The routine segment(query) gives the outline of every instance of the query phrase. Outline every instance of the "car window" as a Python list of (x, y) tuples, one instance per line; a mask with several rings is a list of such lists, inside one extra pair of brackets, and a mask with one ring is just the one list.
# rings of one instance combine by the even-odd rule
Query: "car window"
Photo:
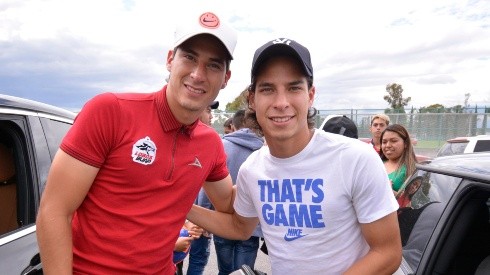
[(71, 126), (72, 124), (56, 120), (43, 118), (41, 121), (43, 129), (48, 145), (49, 152), (52, 159), (57, 151), (60, 145), (63, 138)]
[(400, 206), (398, 213), (398, 217), (402, 242), (404, 262), (406, 261), (412, 270), (416, 270), (420, 262), (421, 257), (436, 225), (442, 215), (444, 209), (462, 180), (461, 178), (453, 177), (435, 173), (418, 170), (413, 175), (402, 188), (401, 195), (397, 197), (399, 202), (406, 192), (406, 204)]
[(446, 142), (440, 149), (438, 153), (437, 154), (438, 158), (440, 156), (446, 156), (458, 154), (462, 154), (468, 144), (468, 142), (462, 142), (454, 143)]
[(0, 118), (0, 235), (6, 234), (15, 230), (27, 223), (27, 216), (24, 210), (27, 208), (18, 207), (29, 204), (26, 194), (27, 187), (25, 181), (26, 169), (26, 165), (22, 165), (21, 161), (23, 152), (19, 137), (22, 136), (22, 132), (16, 123)]
[(478, 140), (475, 145), (474, 152), (481, 152), (490, 151), (490, 140)]

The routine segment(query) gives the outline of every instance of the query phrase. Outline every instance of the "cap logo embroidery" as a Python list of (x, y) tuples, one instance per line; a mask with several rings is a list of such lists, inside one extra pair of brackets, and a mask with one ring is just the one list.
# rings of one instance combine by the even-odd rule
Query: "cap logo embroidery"
[(291, 42), (292, 41), (286, 38), (280, 39), (281, 38), (277, 38), (271, 42), (274, 44), (285, 44), (289, 46), (289, 45)]
[(201, 25), (202, 26), (206, 28), (218, 28), (220, 24), (220, 20), (219, 19), (215, 14), (210, 12), (207, 12), (201, 15), (199, 20)]
[(156, 157), (156, 151), (157, 149), (154, 143), (149, 137), (144, 137), (146, 138), (141, 139), (134, 143), (132, 151), (132, 158), (134, 162), (139, 163), (144, 165), (148, 165), (153, 163)]

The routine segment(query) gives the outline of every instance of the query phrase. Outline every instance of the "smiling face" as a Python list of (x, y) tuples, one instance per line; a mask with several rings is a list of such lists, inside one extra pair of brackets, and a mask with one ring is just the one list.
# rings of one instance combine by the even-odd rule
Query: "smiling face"
[(406, 145), (403, 139), (398, 133), (391, 131), (385, 131), (382, 137), (381, 144), (382, 151), (388, 160), (397, 162), (403, 154), (406, 147)]
[(255, 91), (250, 99), (250, 107), (255, 110), (258, 123), (261, 127), (271, 151), (274, 156), (273, 148), (277, 145), (289, 145), (292, 152), (298, 152), (305, 147), (311, 137), (311, 132), (308, 127), (307, 120), (308, 110), (312, 105), (315, 92), (314, 86), (308, 89), (307, 79), (301, 69), (301, 65), (295, 59), (288, 57), (273, 57), (264, 63), (259, 70), (256, 79)]
[(167, 68), (170, 73), (167, 89), (167, 98), (170, 109), (179, 122), (187, 125), (193, 123), (218, 95), (220, 89), (224, 88), (232, 73), (227, 70), (227, 61), (228, 57), (227, 50), (219, 40), (213, 36), (204, 34), (193, 37), (180, 45), (176, 51), (169, 51), (167, 58)]

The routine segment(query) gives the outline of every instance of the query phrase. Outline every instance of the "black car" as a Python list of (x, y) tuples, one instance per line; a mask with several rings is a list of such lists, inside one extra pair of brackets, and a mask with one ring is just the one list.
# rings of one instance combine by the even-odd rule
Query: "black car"
[(36, 227), (35, 222), (41, 194), (44, 188), (51, 163), (62, 139), (72, 124), (75, 117), (75, 113), (56, 107), (24, 99), (0, 94), (0, 274), (42, 274), (42, 270), (36, 238)]
[(474, 153), (472, 154), (456, 155), (445, 157), (439, 157), (422, 164), (417, 164), (417, 169), (413, 176), (407, 180), (404, 190), (397, 198), (401, 206), (398, 212), (398, 216), (402, 238), (403, 254), (402, 266), (397, 274), (490, 274), (490, 226), (489, 222), (490, 196), (490, 153)]

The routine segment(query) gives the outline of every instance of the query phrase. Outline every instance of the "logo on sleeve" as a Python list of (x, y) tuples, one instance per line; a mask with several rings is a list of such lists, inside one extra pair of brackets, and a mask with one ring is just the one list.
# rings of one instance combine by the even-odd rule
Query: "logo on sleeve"
[(284, 240), (290, 242), (288, 241), (293, 241), (300, 238), (307, 236), (307, 234), (305, 235), (302, 234), (302, 229), (299, 229), (289, 228), (287, 232), (284, 237)]
[(144, 165), (148, 165), (153, 163), (156, 157), (156, 150), (157, 150), (156, 146), (152, 140), (148, 137), (138, 140), (133, 146), (132, 153), (132, 157), (133, 161)]

